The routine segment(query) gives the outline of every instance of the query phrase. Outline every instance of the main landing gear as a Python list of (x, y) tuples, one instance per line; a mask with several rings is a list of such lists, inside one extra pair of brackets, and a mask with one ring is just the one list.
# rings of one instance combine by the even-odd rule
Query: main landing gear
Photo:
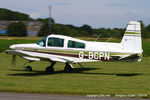
[(70, 63), (66, 63), (66, 65), (64, 69), (65, 72), (68, 73), (73, 71), (73, 67)]
[[(56, 63), (57, 62), (52, 62), (51, 65), (46, 68), (45, 71), (47, 74), (53, 74), (54, 72), (54, 66)], [(64, 69), (65, 72), (68, 73), (73, 71), (73, 67), (70, 63), (66, 63), (66, 65)]]
[(54, 68), (53, 68), (56, 63), (57, 62), (52, 62), (51, 65), (46, 68), (45, 71), (47, 74), (53, 74), (54, 72)]
[[(54, 72), (54, 65), (57, 63), (55, 62), (51, 62), (51, 65), (46, 68), (45, 71), (47, 74), (54, 74), (55, 70)], [(70, 63), (66, 63), (64, 68), (64, 72), (68, 73), (73, 72), (73, 67)], [(30, 66), (26, 66), (27, 64), (32, 62), (34, 61), (29, 61), (25, 63), (24, 66), (24, 71), (32, 71), (32, 67)]]

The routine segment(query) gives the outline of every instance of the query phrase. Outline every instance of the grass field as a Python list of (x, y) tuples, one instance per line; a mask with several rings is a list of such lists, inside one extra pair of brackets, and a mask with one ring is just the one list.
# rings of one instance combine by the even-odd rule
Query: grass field
[[(72, 65), (75, 67), (75, 71), (72, 73), (65, 73), (64, 74), (63, 69), (65, 65), (62, 63), (57, 63), (55, 67), (55, 69), (56, 73), (51, 75), (49, 74), (45, 74), (44, 70), (50, 64), (47, 62), (35, 62), (30, 64), (33, 68), (33, 72), (28, 72), (22, 71), (25, 60), (21, 59), (22, 58), (17, 57), (17, 62), (16, 66), (11, 66), (11, 56), (3, 53), (0, 53), (0, 91), (8, 92), (21, 92), (34, 93), (67, 94), (81, 95), (102, 94), (109, 94), (113, 96), (117, 94), (123, 95), (123, 94), (127, 95), (128, 94), (147, 94), (150, 99), (150, 66), (149, 68), (150, 62), (150, 41), (148, 40), (144, 40), (143, 42), (144, 56), (142, 61), (137, 63), (118, 63), (108, 62), (100, 63), (102, 62), (96, 63), (83, 63), (83, 66), (87, 67), (84, 69), (79, 69), (81, 68), (77, 65)], [(1, 51), (6, 51), (4, 50), (8, 49), (9, 45), (16, 43), (32, 43), (37, 41), (41, 38), (29, 39), (20, 39), (17, 38), (13, 39), (0, 39), (0, 46)], [(120, 41), (118, 40), (113, 40), (116, 41)]]
[(78, 95), (97, 94), (111, 94), (112, 97), (116, 94), (146, 94), (150, 97), (150, 66), (149, 68), (150, 62), (150, 57), (144, 57), (142, 61), (143, 62), (135, 63), (111, 63), (113, 62), (107, 63), (100, 63), (102, 62), (96, 63), (86, 63), (82, 64), (87, 68), (83, 69), (79, 69), (79, 65), (74, 65), (75, 69), (74, 73), (65, 73), (63, 72), (64, 64), (60, 63), (56, 63), (55, 69), (56, 73), (51, 75), (47, 74), (44, 73), (45, 68), (50, 64), (46, 62), (38, 62), (29, 64), (33, 67), (34, 72), (26, 72), (22, 71), (23, 67), (22, 66), (24, 62), (24, 60), (19, 58), (17, 58), (17, 65), (13, 67), (10, 65), (11, 57), (12, 56), (1, 53), (0, 56), (0, 62), (1, 60), (0, 69), (0, 91), (24, 92), (33, 93), (41, 93), (62, 94), (74, 94)]

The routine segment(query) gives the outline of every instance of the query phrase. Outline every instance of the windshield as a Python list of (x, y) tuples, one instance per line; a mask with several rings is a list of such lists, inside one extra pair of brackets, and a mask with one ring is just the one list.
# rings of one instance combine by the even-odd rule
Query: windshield
[(46, 42), (47, 36), (45, 36), (45, 37), (36, 43), (41, 46), (46, 46)]

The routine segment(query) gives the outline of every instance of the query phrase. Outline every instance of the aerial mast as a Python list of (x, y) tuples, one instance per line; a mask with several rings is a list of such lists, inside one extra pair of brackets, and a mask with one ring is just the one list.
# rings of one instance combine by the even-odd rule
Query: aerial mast
[(51, 5), (48, 6), (49, 10), (49, 15), (48, 22), (49, 28), (51, 31), (52, 23), (52, 17), (51, 12), (52, 8)]

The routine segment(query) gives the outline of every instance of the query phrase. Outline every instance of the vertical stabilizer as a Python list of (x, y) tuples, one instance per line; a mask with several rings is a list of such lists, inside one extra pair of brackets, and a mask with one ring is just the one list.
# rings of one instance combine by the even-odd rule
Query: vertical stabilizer
[(123, 48), (122, 47), (123, 50), (135, 53), (137, 53), (141, 54), (143, 52), (142, 48), (141, 33), (141, 26), (140, 22), (132, 21), (131, 20), (127, 26), (126, 32), (125, 33), (121, 42), (121, 44)]

